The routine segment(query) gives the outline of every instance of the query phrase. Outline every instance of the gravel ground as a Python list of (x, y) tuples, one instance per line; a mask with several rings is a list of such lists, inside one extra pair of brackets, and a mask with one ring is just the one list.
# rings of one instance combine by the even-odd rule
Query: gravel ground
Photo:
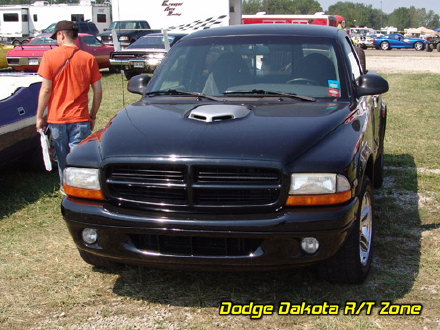
[(369, 49), (365, 51), (367, 69), (377, 71), (380, 73), (440, 73), (440, 53), (436, 51), (431, 52), (410, 50), (394, 50), (386, 51)]

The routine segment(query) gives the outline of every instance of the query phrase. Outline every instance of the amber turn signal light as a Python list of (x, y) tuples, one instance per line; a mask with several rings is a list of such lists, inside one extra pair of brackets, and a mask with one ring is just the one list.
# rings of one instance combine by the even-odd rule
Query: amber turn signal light
[(64, 190), (66, 194), (70, 197), (74, 197), (87, 199), (104, 200), (105, 200), (105, 196), (101, 190), (94, 190), (70, 186), (65, 184), (64, 186)]
[(288, 206), (317, 206), (332, 205), (341, 204), (351, 199), (352, 195), (351, 189), (346, 191), (328, 194), (319, 194), (313, 195), (315, 194), (303, 195), (289, 195), (286, 204)]

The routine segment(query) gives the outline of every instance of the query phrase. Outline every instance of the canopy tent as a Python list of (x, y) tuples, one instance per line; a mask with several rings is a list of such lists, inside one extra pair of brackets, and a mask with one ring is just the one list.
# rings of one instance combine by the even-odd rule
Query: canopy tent
[(425, 27), (418, 27), (420, 28), (415, 28), (405, 29), (405, 33), (412, 34), (430, 34), (435, 35), (440, 33), (434, 30), (430, 29), (429, 29)]

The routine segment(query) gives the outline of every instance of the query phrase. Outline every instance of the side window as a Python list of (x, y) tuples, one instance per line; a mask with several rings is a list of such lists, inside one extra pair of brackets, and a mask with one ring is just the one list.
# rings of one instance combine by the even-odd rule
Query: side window
[(84, 15), (82, 14), (72, 14), (71, 17), (71, 21), (76, 22), (83, 22), (84, 20)]
[(99, 47), (103, 45), (97, 38), (90, 36), (86, 36), (83, 38), (83, 42), (87, 45), (93, 47)]
[(347, 54), (349, 60), (350, 68), (351, 66), (351, 71), (353, 75), (353, 79), (355, 80), (360, 77), (362, 70), (360, 66), (360, 62), (351, 40), (347, 37), (345, 39), (344, 48)]
[(106, 14), (97, 14), (97, 22), (100, 23), (105, 23), (107, 22), (107, 18)]

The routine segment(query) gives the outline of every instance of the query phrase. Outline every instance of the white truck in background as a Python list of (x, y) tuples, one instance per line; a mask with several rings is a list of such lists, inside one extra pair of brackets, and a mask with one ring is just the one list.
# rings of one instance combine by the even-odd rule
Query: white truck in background
[(147, 0), (112, 0), (112, 13), (113, 21), (128, 20), (146, 20), (149, 24), (151, 29), (166, 29), (171, 32), (192, 32), (198, 30), (219, 26), (224, 26), (241, 24), (242, 0)]
[(11, 43), (15, 45), (19, 44), (28, 40), (46, 28), (51, 24), (61, 20), (82, 21), (89, 21), (94, 22), (100, 32), (101, 32), (111, 24), (111, 7), (108, 5), (99, 5), (94, 3), (90, 0), (81, 0), (79, 4), (51, 4), (47, 1), (36, 1), (30, 5), (4, 5), (0, 6), (0, 41), (4, 43)]

